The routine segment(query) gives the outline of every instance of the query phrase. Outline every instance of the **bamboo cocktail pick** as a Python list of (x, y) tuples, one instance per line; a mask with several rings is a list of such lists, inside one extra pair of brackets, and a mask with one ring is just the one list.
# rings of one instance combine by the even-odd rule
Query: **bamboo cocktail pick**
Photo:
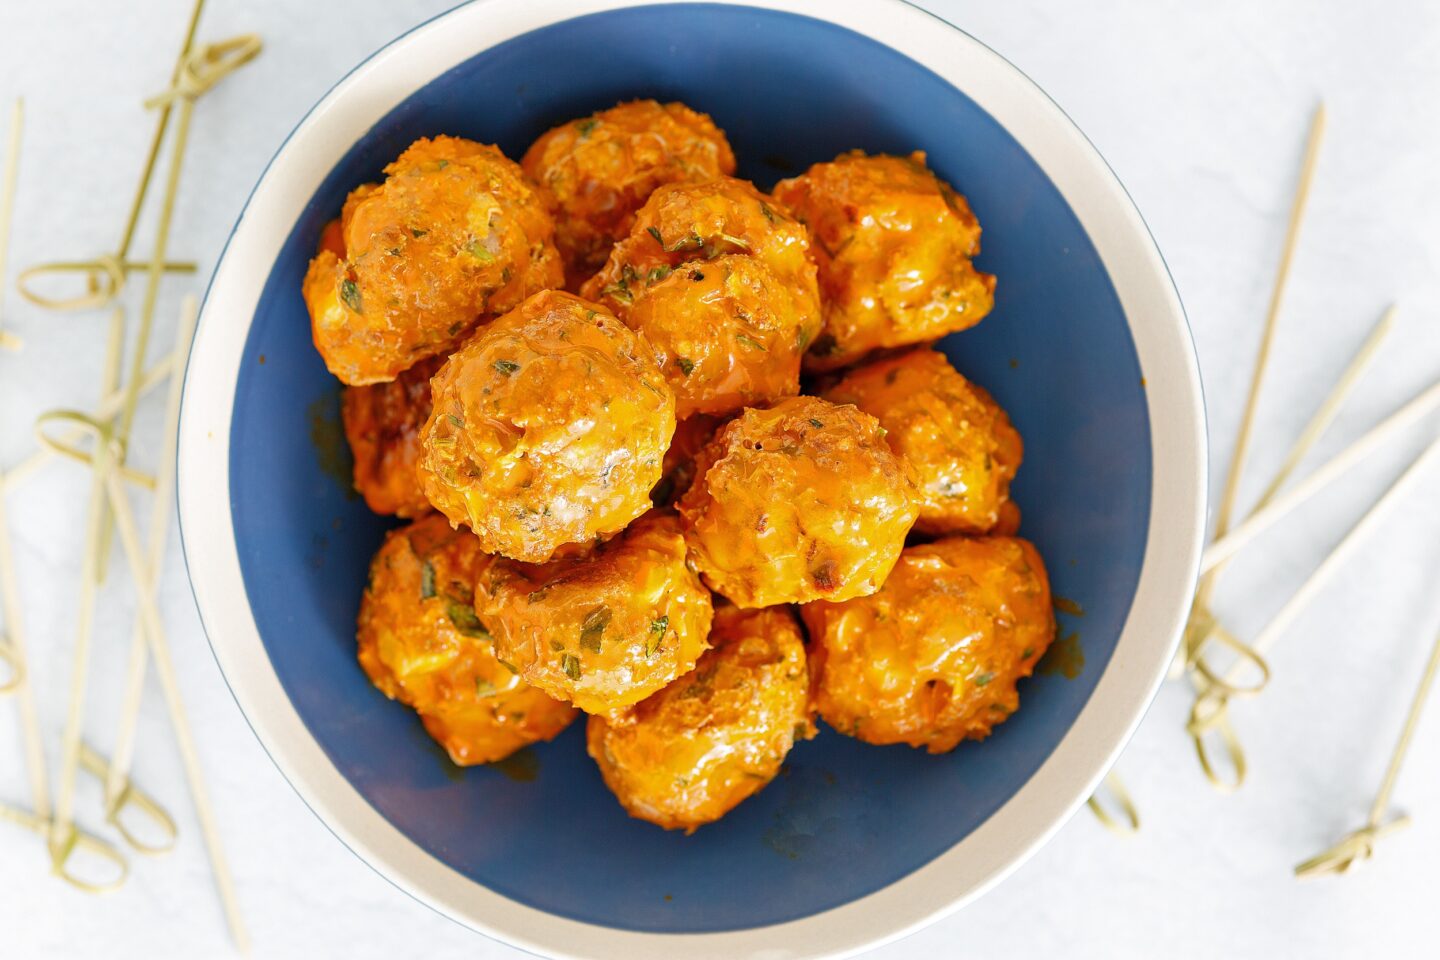
[[(1440, 456), (1440, 439), (1436, 439), (1421, 453), (1381, 497), (1370, 508), (1281, 608), (1256, 638), (1252, 646), (1257, 654), (1263, 656), (1284, 634), (1307, 605), (1363, 542), (1366, 536), (1395, 504), (1418, 482), (1430, 462)], [(1245, 771), (1244, 754), (1229, 722), (1228, 712), (1237, 672), (1244, 668), (1238, 663), (1220, 684), (1206, 686), (1202, 681), (1187, 726), (1206, 776), (1215, 785), (1223, 789), (1234, 789), (1243, 782)], [(1213, 732), (1225, 745), (1235, 772), (1234, 781), (1223, 781), (1212, 764), (1204, 738)]]
[(1402, 815), (1386, 822), (1384, 818), (1390, 806), (1390, 798), (1412, 741), (1423, 709), (1440, 668), (1440, 632), (1437, 632), (1427, 661), (1377, 795), (1372, 805), (1366, 825), (1346, 836), (1334, 846), (1295, 867), (1297, 877), (1310, 877), (1329, 873), (1344, 874), (1357, 860), (1368, 859), (1373, 856), (1376, 842), (1382, 837), (1408, 826), (1409, 817)]
[[(1278, 320), (1314, 177), (1325, 128), (1325, 108), (1322, 101), (1313, 113), (1281, 256), (1272, 288), (1261, 340), (1226, 479), (1216, 513), (1214, 538), (1219, 539), (1229, 531), (1249, 450), (1252, 431), (1278, 325)], [(1220, 571), (1215, 569), (1200, 579), (1195, 602), (1198, 609), (1207, 610), (1212, 602)], [(1185, 664), (1188, 668), (1200, 654), (1200, 647), (1210, 634), (1197, 635), (1187, 630)]]

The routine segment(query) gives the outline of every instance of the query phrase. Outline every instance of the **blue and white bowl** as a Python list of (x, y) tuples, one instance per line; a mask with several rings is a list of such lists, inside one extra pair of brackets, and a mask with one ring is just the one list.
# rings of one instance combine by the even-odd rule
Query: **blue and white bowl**
[[(179, 460), (183, 532), (193, 587), (216, 657), (257, 735), (301, 796), (348, 847), (411, 895), (475, 929), (538, 954), (613, 959), (843, 956), (900, 936), (957, 909), (1015, 869), (1079, 807), (1116, 758), (1161, 683), (1189, 604), (1202, 540), (1206, 452), (1199, 376), (1180, 302), (1146, 226), (1105, 162), (1057, 106), (1004, 59), (946, 23), (900, 1), (780, 0), (635, 6), (616, 0), (494, 0), (461, 6), (394, 40), (334, 87), (282, 145), (250, 197), (213, 278), (187, 372)], [(376, 177), (416, 137), (445, 133), (496, 143), (513, 158), (550, 126), (636, 96), (681, 100), (713, 115), (732, 140), (742, 175), (764, 186), (847, 149), (927, 153), (931, 167), (967, 196), (985, 231), (979, 267), (999, 276), (994, 314), (942, 344), (959, 370), (990, 389), (1011, 414), (1028, 448), (1014, 491), (1029, 536), (1047, 559), (1055, 592), (1085, 609), (1063, 629), (1078, 632), (1085, 665), (1074, 678), (1045, 673), (1021, 684), (1022, 709), (989, 739), (936, 758), (906, 747), (870, 747), (830, 731), (792, 751), (787, 773), (725, 818), (688, 837), (627, 818), (583, 750), (583, 723), (530, 752), (531, 780), (508, 768), (450, 769), (410, 711), (377, 693), (355, 663), (354, 620), (370, 557), (387, 525), (348, 490), (315, 435), (337, 435), (338, 386), (314, 351), (299, 285), (321, 229), (353, 186)]]

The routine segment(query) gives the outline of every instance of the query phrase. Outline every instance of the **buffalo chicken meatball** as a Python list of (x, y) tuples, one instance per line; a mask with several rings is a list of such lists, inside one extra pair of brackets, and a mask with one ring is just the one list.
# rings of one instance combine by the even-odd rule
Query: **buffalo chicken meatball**
[(362, 186), (351, 196), (342, 215), (342, 256), (332, 236), (312, 261), (303, 286), (315, 344), (332, 373), (350, 386), (389, 381), (422, 359), (449, 351), (485, 318), (505, 312), (536, 291), (560, 286), (563, 280), (559, 255), (553, 243), (554, 225), (544, 199), (516, 165), (491, 146), (444, 136), (418, 140), (387, 168), (383, 184)]
[(434, 357), (423, 361), (403, 372), (393, 382), (344, 388), (341, 407), (344, 430), (354, 459), (353, 482), (371, 511), (413, 518), (433, 509), (420, 488), (415, 470), (420, 454), (420, 431), (431, 412), (430, 379), (442, 364), (444, 358)]
[(692, 670), (645, 700), (611, 717), (591, 716), (587, 729), (588, 752), (598, 765), (604, 781), (630, 815), (671, 829), (693, 830), (716, 820), (774, 779), (795, 740), (813, 736), (805, 652), (798, 626), (787, 607), (748, 611), (724, 604), (716, 609), (710, 636), (711, 647)]
[(824, 371), (849, 365), (873, 349), (922, 343), (976, 325), (992, 308), (995, 277), (976, 271), (970, 260), (979, 252), (980, 227), (965, 199), (927, 169), (922, 151), (903, 158), (852, 151), (777, 185), (774, 194), (808, 225), (814, 238), (824, 310), (824, 327), (805, 360), (810, 368)]
[(721, 415), (798, 393), (801, 356), (820, 327), (817, 278), (806, 231), (779, 205), (743, 181), (721, 178), (703, 183), (668, 185), (657, 190), (638, 215), (630, 236), (616, 245), (604, 268), (585, 285), (586, 294), (612, 307), (631, 327), (645, 334), (676, 396), (680, 417), (700, 412)]
[(617, 710), (640, 701), (690, 669), (706, 648), (712, 613), (710, 594), (687, 564), (685, 544), (675, 516), (656, 513), (636, 521), (619, 537), (599, 546), (586, 556), (569, 557), (537, 565), (498, 560), (477, 584), (476, 603), (495, 640), (496, 653), (513, 666), (526, 681), (593, 714)]
[(616, 533), (651, 507), (649, 493), (661, 476), (662, 460), (675, 428), (674, 397), (655, 366), (648, 345), (605, 309), (566, 293), (547, 290), (480, 330), (450, 358), (432, 380), (433, 410), (423, 430), (418, 476), (427, 498), (454, 523), (466, 523), (476, 532), (485, 551), (528, 562), (544, 562), (565, 544), (587, 543)]
[(943, 354), (926, 347), (854, 369), (823, 394), (834, 403), (850, 403), (879, 419), (891, 447), (915, 469), (920, 492), (917, 531), (930, 534), (985, 534), (1000, 526), (1013, 527), (1018, 513), (1009, 500), (1009, 486), (1022, 460), (1023, 444), (1005, 412), (984, 389), (970, 382), (953, 368)]
[(891, 451), (876, 420), (852, 406), (840, 406), (812, 397), (796, 397), (766, 409), (749, 409), (723, 427), (699, 455), (695, 480), (678, 505), (695, 562), (710, 587), (743, 608), (822, 599), (843, 600), (876, 592), (898, 557), (916, 516), (915, 485), (910, 468)]
[(489, 637), (473, 608), (472, 586), (491, 562), (468, 531), (453, 531), (442, 517), (432, 515), (389, 533), (373, 560), (358, 619), (358, 659), (371, 680), (385, 695), (415, 708), (429, 734), (444, 747), (456, 765), (496, 762), (529, 743), (553, 739), (575, 718), (576, 710), (527, 685), (493, 654)]
[(629, 234), (636, 212), (658, 186), (674, 182), (694, 182), (734, 173), (736, 159), (724, 134), (708, 116), (679, 103), (660, 104), (653, 100), (632, 101), (556, 127), (542, 135), (525, 154), (521, 166), (532, 179), (546, 188), (554, 199), (557, 246), (566, 264), (568, 286), (573, 290), (603, 264), (612, 245)]
[(1017, 680), (1029, 676), (1056, 633), (1047, 574), (1040, 557), (1030, 542), (1016, 538), (953, 538), (906, 549), (879, 593), (841, 603), (815, 603), (801, 609), (810, 634), (816, 708), (827, 723), (841, 732), (873, 744), (904, 743), (936, 753), (948, 752), (965, 739), (982, 739), (1018, 708)]

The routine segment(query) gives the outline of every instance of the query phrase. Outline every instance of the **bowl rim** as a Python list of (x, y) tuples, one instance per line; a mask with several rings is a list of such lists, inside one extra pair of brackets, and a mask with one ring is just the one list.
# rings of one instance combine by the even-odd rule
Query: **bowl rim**
[(249, 195), (211, 276), (185, 372), (177, 462), (182, 546), (203, 629), (230, 691), (265, 751), (310, 809), (352, 852), (401, 890), (453, 920), (520, 949), (547, 956), (607, 960), (772, 956), (790, 959), (851, 956), (895, 940), (953, 913), (1003, 880), (1047, 841), (1098, 786), (1138, 726), (1167, 672), (1191, 603), (1204, 536), (1208, 448), (1198, 363), (1186, 317), (1168, 268), (1130, 196), (1097, 150), (1056, 103), (1016, 67), (957, 26), (904, 0), (849, 5), (816, 0), (713, 0), (721, 4), (789, 12), (844, 27), (898, 51), (960, 89), (1005, 128), (1057, 187), (1092, 241), (1120, 300), (1145, 379), (1152, 449), (1152, 496), (1144, 559), (1131, 607), (1113, 655), (1087, 704), (1038, 771), (973, 833), (916, 871), (864, 897), (797, 920), (728, 932), (685, 934), (622, 930), (569, 919), (518, 903), (469, 879), (423, 850), (376, 811), (329, 761), (286, 696), (265, 651), (249, 606), (228, 506), (230, 429), (238, 370), (261, 288), (295, 216), (342, 153), (403, 98), (460, 62), (523, 33), (589, 14), (651, 3), (646, 0), (471, 0), (412, 27), (363, 60), (328, 91), (284, 139)]

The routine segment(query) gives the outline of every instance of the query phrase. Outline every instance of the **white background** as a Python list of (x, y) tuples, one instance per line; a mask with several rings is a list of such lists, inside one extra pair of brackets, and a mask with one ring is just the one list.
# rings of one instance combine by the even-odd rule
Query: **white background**
[[(1185, 300), (1202, 362), (1219, 485), (1258, 340), (1310, 110), (1323, 96), (1331, 122), (1262, 410), (1247, 497), (1254, 497), (1313, 407), (1386, 303), (1400, 302), (1403, 322), (1321, 451), (1323, 456), (1440, 374), (1440, 130), (1440, 6), (1411, 2), (1102, 0), (1087, 2), (932, 0), (926, 4), (1015, 61), (1066, 109), (1114, 167), (1151, 225)], [(1179, 685), (1167, 686), (1120, 764), (1146, 819), (1142, 834), (1126, 841), (1106, 833), (1084, 811), (1000, 888), (947, 922), (874, 954), (875, 958), (994, 957), (1435, 956), (1440, 929), (1435, 868), (1440, 851), (1440, 702), (1424, 721), (1396, 800), (1417, 822), (1345, 878), (1296, 882), (1290, 867), (1363, 821), (1440, 611), (1440, 479), (1433, 471), (1277, 648), (1272, 688), (1234, 711), (1253, 766), (1243, 791), (1224, 797), (1205, 785), (1181, 726), (1189, 697)], [(164, 574), (163, 608), (258, 957), (519, 957), (412, 902), (353, 856), (312, 816), (271, 765), (227, 692), (200, 631), (177, 549)], [(5, 3), (0, 4), (0, 106), (23, 93), (30, 114), (10, 267), (102, 252), (119, 233), (150, 127), (137, 102), (166, 82), (187, 1)], [(200, 28), (202, 41), (250, 30), (264, 35), (266, 53), (200, 104), (171, 248), (209, 272), (242, 202), (270, 154), (306, 109), (360, 58), (450, 1), (214, 0)], [(0, 823), (0, 957), (224, 957), (229, 947), (157, 689), (146, 701), (136, 777), (176, 811), (184, 841), (168, 858), (138, 861), (125, 889), (98, 901), (50, 880), (40, 838)], [(85, 485), (80, 469), (60, 464), (10, 501), (47, 745), (53, 765), (65, 710)], [(1437, 427), (1434, 418), (1319, 499), (1231, 568), (1218, 607), (1242, 634), (1251, 635)], [(29, 424), (42, 409), (92, 404), (104, 330), (99, 314), (42, 314), (9, 294), (5, 322), (28, 341), (23, 355), (0, 355), (0, 463), (12, 464), (31, 449)], [(100, 607), (87, 736), (109, 747), (131, 614), (124, 591), (110, 590)], [(0, 799), (27, 800), (13, 709), (0, 701)], [(202, 288), (199, 278), (167, 283), (160, 340), (167, 341), (179, 295)], [(144, 407), (136, 458), (154, 457), (159, 398)], [(79, 808), (93, 826), (98, 792), (84, 781)]]

